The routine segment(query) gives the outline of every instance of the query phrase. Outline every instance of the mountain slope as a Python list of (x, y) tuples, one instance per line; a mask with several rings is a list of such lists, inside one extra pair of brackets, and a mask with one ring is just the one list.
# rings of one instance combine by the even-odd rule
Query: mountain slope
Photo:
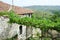
[(37, 18), (40, 17), (49, 17), (53, 15), (55, 11), (60, 11), (60, 6), (42, 6), (37, 5), (33, 6), (28, 6), (23, 8), (27, 8), (30, 9), (35, 10), (34, 14)]
[(47, 11), (56, 10), (60, 10), (60, 6), (41, 6), (38, 5), (34, 6), (28, 6), (23, 8), (28, 8), (34, 10), (40, 10)]

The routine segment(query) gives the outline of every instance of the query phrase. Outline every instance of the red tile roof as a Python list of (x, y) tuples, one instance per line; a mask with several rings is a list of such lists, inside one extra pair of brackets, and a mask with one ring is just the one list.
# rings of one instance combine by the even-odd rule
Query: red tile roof
[[(13, 11), (18, 14), (30, 14), (34, 12), (31, 10), (20, 7), (16, 6), (13, 6)], [(11, 6), (11, 5), (8, 4), (0, 1), (0, 11), (8, 11)]]

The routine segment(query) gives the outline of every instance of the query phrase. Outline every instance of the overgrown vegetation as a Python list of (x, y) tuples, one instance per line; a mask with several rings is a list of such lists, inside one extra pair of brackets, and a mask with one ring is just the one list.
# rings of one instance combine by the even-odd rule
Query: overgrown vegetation
[[(31, 18), (27, 17), (22, 17), (24, 18), (18, 17), (20, 16), (16, 14), (12, 11), (8, 12), (0, 12), (0, 16), (7, 15), (8, 15), (8, 16), (10, 20), (9, 22), (12, 23), (16, 23), (22, 25), (31, 26), (32, 27), (39, 28), (43, 31), (41, 32), (48, 31), (50, 29), (51, 30), (52, 29), (57, 31), (60, 32), (60, 12), (59, 11), (55, 11), (54, 14), (54, 15), (46, 17), (45, 16), (43, 17), (39, 17), (34, 15), (33, 14)], [(42, 14), (45, 15), (47, 14)]]

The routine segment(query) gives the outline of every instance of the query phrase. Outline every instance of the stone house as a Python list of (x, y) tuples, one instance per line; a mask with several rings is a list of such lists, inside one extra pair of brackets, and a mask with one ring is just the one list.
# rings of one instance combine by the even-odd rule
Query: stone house
[[(8, 18), (4, 16), (5, 17), (0, 17), (0, 40), (7, 39), (5, 38), (10, 38), (16, 35), (17, 34), (18, 35), (18, 39), (22, 39), (23, 40), (31, 36), (31, 31), (32, 33), (31, 29), (33, 29), (31, 27), (27, 27), (24, 25), (19, 25), (15, 23), (14, 22), (11, 26), (8, 22), (9, 20), (9, 18)], [(9, 11), (13, 8), (13, 9), (14, 12), (22, 17), (28, 16), (26, 17), (31, 17), (31, 16), (33, 13), (33, 11), (31, 10), (20, 7), (16, 6), (14, 6), (14, 4), (12, 8), (12, 5), (8, 4), (1, 1), (0, 2), (0, 11)], [(3, 37), (3, 38), (2, 39), (2, 37)]]

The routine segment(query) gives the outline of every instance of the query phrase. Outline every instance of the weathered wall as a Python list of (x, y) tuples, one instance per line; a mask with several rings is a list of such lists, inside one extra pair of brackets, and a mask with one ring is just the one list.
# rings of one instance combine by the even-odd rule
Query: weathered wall
[(32, 30), (32, 33), (34, 38), (36, 36), (37, 32), (41, 33), (41, 30), (37, 28), (38, 29), (33, 28), (33, 29), (30, 28), (32, 27), (27, 27), (27, 31), (26, 28), (26, 26), (22, 25), (23, 26), (22, 30), (22, 34), (19, 33), (19, 26), (21, 26), (15, 23), (10, 24), (8, 23), (9, 19), (8, 18), (0, 17), (0, 40), (7, 39), (5, 38), (10, 38), (16, 35), (17, 33), (18, 35), (19, 40), (21, 37), (23, 40), (26, 39), (26, 30), (27, 32), (27, 37), (29, 37), (31, 33), (31, 29)]
[(34, 28), (33, 26), (33, 32), (32, 30), (33, 37), (37, 37), (37, 33), (38, 33), (40, 37), (41, 35), (41, 30), (38, 28)]
[(22, 25), (23, 26), (22, 29), (22, 34), (20, 34), (19, 30), (20, 32), (19, 27), (21, 25), (19, 25), (15, 23), (11, 23), (13, 24), (8, 23), (9, 19), (8, 18), (0, 17), (0, 40), (1, 40), (13, 37), (14, 36), (17, 34), (18, 34), (18, 39), (24, 39), (22, 40), (26, 39), (26, 26)]
[(26, 38), (26, 26), (22, 25), (22, 33), (21, 35), (19, 31), (18, 35), (18, 39), (21, 40), (25, 40)]
[(11, 24), (8, 23), (9, 19), (8, 18), (0, 17), (0, 40), (7, 39), (5, 38), (10, 38), (14, 36), (18, 33), (18, 29), (20, 25), (16, 24), (17, 23)]

